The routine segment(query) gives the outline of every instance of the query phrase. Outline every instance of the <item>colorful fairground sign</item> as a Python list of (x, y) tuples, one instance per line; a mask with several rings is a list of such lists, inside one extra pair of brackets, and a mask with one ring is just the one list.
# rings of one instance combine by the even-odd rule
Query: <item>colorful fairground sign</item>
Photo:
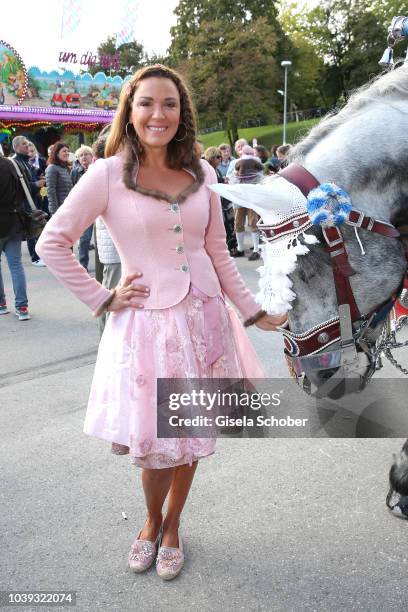
[(80, 108), (91, 109), (115, 110), (118, 104), (120, 92), (124, 80), (118, 76), (111, 77), (102, 72), (98, 72), (95, 76), (89, 74), (77, 75), (70, 71), (66, 71), (61, 74), (56, 71), (44, 72), (35, 66), (28, 70), (28, 82), (27, 93), (23, 105), (30, 104), (31, 106), (76, 109)]
[(53, 123), (66, 123), (91, 124), (89, 128), (110, 122), (117, 107), (120, 93), (124, 80), (119, 76), (112, 76), (100, 71), (93, 76), (89, 73), (75, 74), (71, 70), (46, 72), (37, 67), (26, 68), (22, 59), (15, 49), (5, 41), (0, 41), (0, 121), (5, 128), (20, 122)]
[(4, 41), (0, 40), (0, 105), (9, 105), (20, 104), (26, 95), (28, 80), (27, 72), (24, 64), (20, 56), (14, 48), (9, 45)]

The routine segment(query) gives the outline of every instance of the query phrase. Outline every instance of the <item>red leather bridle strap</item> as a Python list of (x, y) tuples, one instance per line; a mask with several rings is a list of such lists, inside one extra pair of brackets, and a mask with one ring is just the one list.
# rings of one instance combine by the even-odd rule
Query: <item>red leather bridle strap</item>
[(323, 235), (327, 243), (326, 250), (330, 253), (331, 260), (337, 299), (339, 305), (344, 304), (349, 304), (350, 308), (350, 315), (353, 322), (361, 319), (361, 315), (355, 300), (353, 292), (350, 284), (349, 277), (355, 273), (349, 262), (345, 244), (341, 232), (336, 226), (331, 227), (322, 228)]
[(346, 224), (388, 237), (396, 238), (400, 237), (400, 232), (393, 226), (389, 224), (364, 215), (364, 213), (354, 209), (349, 212), (349, 217)]
[(358, 321), (362, 316), (355, 301), (354, 295), (351, 286), (349, 278), (345, 276), (339, 271), (337, 267), (333, 267), (333, 272), (336, 292), (337, 300), (339, 305), (344, 304), (349, 304), (350, 308), (350, 315), (352, 322)]
[(290, 356), (304, 356), (311, 355), (318, 352), (332, 344), (339, 341), (341, 336), (339, 320), (338, 318), (315, 327), (302, 334), (295, 334), (284, 328), (283, 332), (286, 354)]
[(278, 224), (276, 224), (272, 227), (261, 223), (256, 224), (267, 238), (271, 240), (275, 238), (279, 238), (296, 233), (299, 233), (311, 227), (311, 222), (308, 213), (297, 214)]
[(290, 163), (285, 169), (280, 170), (278, 174), (296, 186), (303, 194), (307, 198), (310, 191), (315, 188), (319, 186), (319, 181), (309, 172), (305, 168), (300, 165), (294, 163)]

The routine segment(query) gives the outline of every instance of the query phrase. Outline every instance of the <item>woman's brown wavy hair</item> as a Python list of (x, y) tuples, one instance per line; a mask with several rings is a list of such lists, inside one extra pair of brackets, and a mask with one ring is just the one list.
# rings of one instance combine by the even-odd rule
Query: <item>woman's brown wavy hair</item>
[(135, 190), (135, 172), (137, 164), (143, 160), (144, 154), (143, 148), (132, 125), (128, 126), (129, 138), (126, 132), (126, 126), (129, 121), (134, 94), (140, 82), (145, 79), (152, 77), (168, 78), (176, 85), (180, 98), (180, 126), (175, 136), (167, 145), (167, 163), (170, 168), (176, 169), (189, 168), (195, 173), (199, 184), (203, 183), (204, 177), (200, 162), (200, 152), (196, 142), (196, 132), (197, 126), (195, 109), (189, 91), (181, 76), (174, 70), (160, 64), (139, 69), (123, 87), (121, 92), (118, 106), (107, 140), (105, 150), (105, 157), (113, 156), (120, 151), (124, 151), (124, 159), (123, 179), (127, 188)]

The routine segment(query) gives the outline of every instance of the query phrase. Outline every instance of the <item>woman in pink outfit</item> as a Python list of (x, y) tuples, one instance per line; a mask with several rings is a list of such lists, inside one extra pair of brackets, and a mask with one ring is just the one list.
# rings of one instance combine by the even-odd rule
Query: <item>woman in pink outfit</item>
[[(227, 249), (220, 200), (207, 186), (218, 182), (213, 168), (201, 159), (196, 144), (195, 114), (190, 95), (180, 76), (172, 70), (158, 64), (140, 70), (124, 85), (105, 149), (105, 159), (96, 161), (75, 187), (45, 228), (37, 247), (40, 256), (65, 285), (98, 315), (107, 310), (111, 312), (100, 345), (84, 428), (87, 434), (110, 441), (117, 452), (129, 452), (134, 463), (142, 468), (142, 479), (147, 509), (146, 520), (129, 553), (129, 566), (136, 572), (144, 571), (156, 560), (157, 572), (164, 579), (174, 578), (181, 570), (184, 559), (182, 541), (178, 531), (180, 519), (199, 459), (214, 453), (215, 438), (156, 438), (156, 382), (158, 378), (255, 378), (264, 376), (259, 362), (235, 313), (225, 302), (224, 295), (232, 301), (248, 324), (254, 323), (263, 330), (274, 330), (284, 317), (268, 317), (259, 307), (243, 282)], [(76, 260), (69, 248), (98, 216), (102, 217), (120, 255), (122, 263), (122, 282), (114, 292), (104, 289)], [(167, 512), (163, 521), (162, 509), (167, 496)]]

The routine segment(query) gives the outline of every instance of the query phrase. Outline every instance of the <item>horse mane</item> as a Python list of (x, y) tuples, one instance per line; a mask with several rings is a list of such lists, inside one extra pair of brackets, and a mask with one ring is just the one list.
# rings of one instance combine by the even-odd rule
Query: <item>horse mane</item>
[(369, 104), (373, 102), (380, 102), (384, 103), (384, 97), (394, 94), (401, 94), (408, 97), (408, 64), (401, 67), (379, 75), (368, 83), (355, 90), (351, 95), (343, 107), (336, 109), (328, 114), (315, 126), (311, 130), (307, 136), (294, 146), (289, 156), (290, 161), (299, 161), (320, 141), (343, 123), (356, 115)]

